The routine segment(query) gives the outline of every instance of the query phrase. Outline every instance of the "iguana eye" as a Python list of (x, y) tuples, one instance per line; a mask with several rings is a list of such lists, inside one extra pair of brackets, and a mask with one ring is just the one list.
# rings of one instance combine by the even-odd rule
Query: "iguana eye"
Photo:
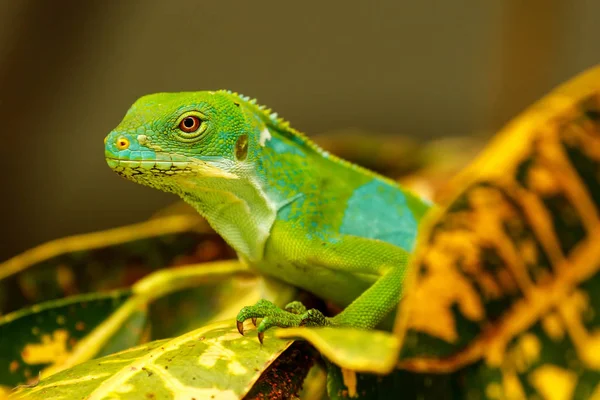
[(204, 116), (198, 112), (194, 111), (191, 111), (180, 116), (177, 125), (178, 130), (175, 134), (178, 140), (185, 143), (192, 143), (201, 139), (208, 128), (208, 123)]
[(186, 133), (190, 133), (194, 132), (198, 130), (201, 124), (201, 120), (198, 117), (194, 116), (187, 116), (179, 123), (179, 127), (182, 131)]
[(119, 150), (124, 150), (129, 148), (130, 143), (128, 139), (124, 137), (120, 137), (116, 142), (116, 146), (118, 149)]

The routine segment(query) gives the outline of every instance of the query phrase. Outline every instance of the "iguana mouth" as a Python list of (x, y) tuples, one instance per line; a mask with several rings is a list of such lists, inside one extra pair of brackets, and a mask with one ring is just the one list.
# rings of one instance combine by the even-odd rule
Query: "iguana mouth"
[(122, 159), (114, 157), (105, 157), (106, 161), (110, 168), (114, 170), (121, 170), (125, 169), (137, 174), (147, 172), (158, 174), (172, 175), (182, 173), (188, 174), (193, 173), (201, 177), (207, 177), (231, 179), (238, 179), (238, 176), (211, 165), (203, 161), (191, 159), (187, 161), (148, 160), (138, 160)]
[(193, 162), (187, 161), (173, 161), (152, 159), (138, 160), (125, 159), (113, 157), (106, 157), (107, 162), (111, 167), (115, 166), (123, 166), (136, 169), (138, 168), (145, 169), (150, 169), (154, 168), (168, 170), (175, 168), (180, 169), (186, 169)]

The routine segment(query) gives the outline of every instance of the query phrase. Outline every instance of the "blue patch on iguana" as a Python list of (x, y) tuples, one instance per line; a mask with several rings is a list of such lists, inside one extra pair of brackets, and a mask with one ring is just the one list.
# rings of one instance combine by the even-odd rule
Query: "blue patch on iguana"
[(339, 233), (354, 235), (374, 239), (378, 239), (398, 246), (408, 251), (412, 250), (417, 229), (417, 223), (406, 203), (406, 196), (395, 187), (393, 187), (376, 178), (355, 189), (347, 203)]
[(284, 141), (275, 136), (269, 138), (265, 145), (271, 148), (277, 153), (280, 154), (287, 154), (294, 155), (302, 157), (306, 157), (306, 155), (301, 149), (296, 146), (290, 145)]

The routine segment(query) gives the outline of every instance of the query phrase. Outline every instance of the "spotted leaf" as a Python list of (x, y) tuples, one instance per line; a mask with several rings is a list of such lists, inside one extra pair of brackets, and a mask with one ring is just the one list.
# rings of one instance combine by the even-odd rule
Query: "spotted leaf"
[[(241, 336), (231, 320), (210, 325), (175, 338), (156, 341), (102, 358), (86, 362), (43, 379), (34, 387), (20, 387), (13, 395), (14, 399), (83, 398), (92, 399), (111, 398), (115, 399), (128, 398), (192, 398), (237, 399), (248, 393), (264, 371), (290, 346), (292, 342), (275, 338), (271, 331), (266, 333), (264, 345), (260, 344), (255, 335)], [(254, 332), (250, 323), (246, 328), (249, 333)], [(307, 364), (305, 375), (311, 365)]]
[(0, 264), (0, 315), (30, 305), (67, 296), (96, 291), (127, 287), (149, 273), (164, 267), (232, 258), (233, 252), (220, 237), (209, 228), (202, 218), (197, 215), (188, 215), (177, 209), (177, 212), (168, 212), (149, 221), (119, 228), (55, 240), (31, 249)]
[(452, 190), (439, 208), (431, 213), (421, 233), (416, 253), (412, 261), (413, 275), (407, 282), (407, 296), (401, 307), (398, 331), (403, 342), (399, 368), (417, 373), (458, 373), (463, 397), (474, 398), (513, 398), (578, 399), (600, 394), (600, 211), (600, 68), (596, 68), (561, 86), (507, 126), (481, 156), (454, 181)]
[[(10, 387), (37, 380), (39, 374), (44, 368), (68, 358), (76, 344), (123, 304), (131, 295), (130, 289), (109, 293), (99, 293), (76, 296), (70, 298), (51, 301), (0, 317), (0, 385)], [(123, 338), (121, 345), (125, 348), (138, 344), (137, 337), (133, 341)]]

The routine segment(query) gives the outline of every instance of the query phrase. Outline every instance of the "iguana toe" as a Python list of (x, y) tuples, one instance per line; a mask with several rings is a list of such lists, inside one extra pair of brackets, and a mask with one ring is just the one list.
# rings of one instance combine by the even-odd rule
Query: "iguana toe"
[(285, 306), (285, 310), (292, 313), (297, 314), (301, 314), (306, 313), (307, 309), (300, 301), (294, 301), (289, 303)]
[(293, 302), (287, 305), (285, 310), (278, 307), (269, 301), (265, 300), (261, 300), (253, 306), (247, 306), (241, 309), (236, 318), (238, 330), (243, 336), (243, 322), (250, 318), (255, 326), (257, 318), (262, 318), (257, 327), (259, 342), (263, 340), (265, 331), (273, 327), (279, 327), (283, 328), (303, 326), (321, 326), (330, 325), (329, 321), (319, 310), (313, 309), (307, 310), (305, 306), (299, 302)]

